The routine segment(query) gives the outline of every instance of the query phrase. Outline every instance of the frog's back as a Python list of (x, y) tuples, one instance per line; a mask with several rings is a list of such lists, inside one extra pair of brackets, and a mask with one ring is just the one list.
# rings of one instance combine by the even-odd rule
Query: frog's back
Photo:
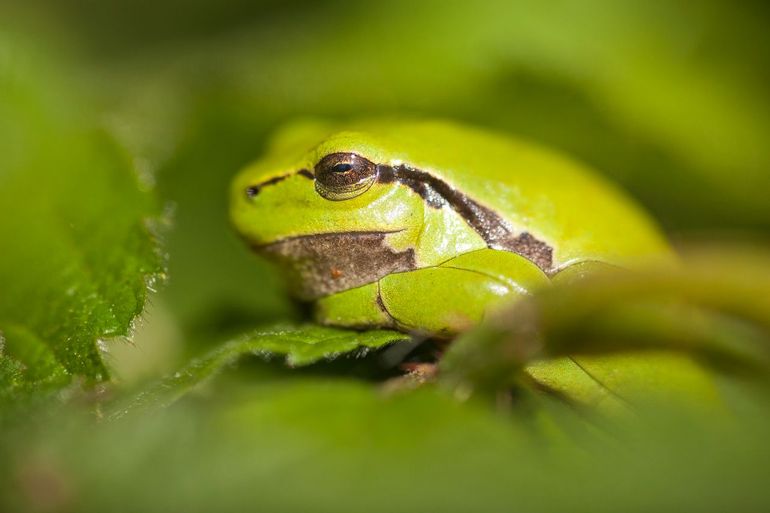
[(530, 233), (554, 248), (554, 266), (558, 268), (580, 260), (595, 260), (630, 265), (639, 260), (669, 258), (669, 246), (651, 219), (625, 194), (589, 169), (561, 155), (510, 137), (442, 121), (387, 121), (377, 120), (354, 125), (329, 137), (315, 149), (316, 156), (343, 149), (358, 152), (377, 163), (392, 164), (405, 164), (431, 174), (485, 206), (491, 208), (508, 221), (515, 230)]

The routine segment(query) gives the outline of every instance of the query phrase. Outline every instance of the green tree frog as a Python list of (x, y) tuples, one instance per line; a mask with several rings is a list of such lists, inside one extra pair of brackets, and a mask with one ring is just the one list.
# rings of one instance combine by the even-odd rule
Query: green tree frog
[(390, 121), (376, 120), (338, 127), (317, 123), (292, 125), (277, 136), (266, 156), (240, 173), (232, 186), (231, 217), (239, 233), (255, 250), (275, 260), (287, 273), (298, 298), (315, 303), (315, 314), (321, 323), (350, 327), (388, 327), (448, 337), (478, 322), (489, 309), (596, 265), (634, 266), (637, 262), (671, 257), (669, 246), (645, 213), (620, 191), (584, 167), (560, 155), (514, 139), (443, 121)]
[[(561, 155), (515, 139), (444, 121), (395, 121), (374, 120), (339, 126), (308, 122), (291, 125), (278, 134), (262, 159), (242, 171), (232, 183), (231, 218), (238, 232), (256, 251), (276, 261), (286, 272), (299, 299), (313, 302), (318, 322), (345, 327), (387, 327), (439, 337), (449, 337), (474, 325), (492, 310), (559, 280), (573, 279), (602, 266), (632, 268), (643, 262), (673, 260), (673, 253), (653, 221), (623, 193), (585, 167)], [(532, 363), (526, 372), (542, 385), (584, 403), (618, 406), (623, 395), (653, 392), (710, 402), (716, 394), (712, 379), (692, 360), (670, 353), (570, 357)]]

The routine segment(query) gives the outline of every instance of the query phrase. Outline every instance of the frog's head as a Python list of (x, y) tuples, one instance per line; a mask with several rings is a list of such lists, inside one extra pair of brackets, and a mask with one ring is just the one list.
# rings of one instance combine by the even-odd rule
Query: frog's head
[(286, 130), (276, 138), (264, 158), (242, 171), (234, 181), (231, 196), (231, 218), (238, 232), (254, 249), (276, 261), (288, 272), (298, 296), (304, 299), (313, 299), (371, 282), (387, 273), (414, 268), (414, 242), (419, 233), (423, 215), (423, 200), (408, 187), (399, 186), (393, 178), (393, 166), (399, 164), (398, 155), (386, 153), (388, 145), (369, 132), (358, 131), (335, 131), (324, 125), (304, 124)]

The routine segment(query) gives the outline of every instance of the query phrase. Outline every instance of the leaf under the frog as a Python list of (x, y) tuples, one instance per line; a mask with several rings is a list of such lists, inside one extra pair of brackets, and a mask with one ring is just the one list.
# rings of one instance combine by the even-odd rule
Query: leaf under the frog
[(293, 367), (309, 365), (324, 359), (332, 359), (342, 355), (362, 356), (370, 351), (396, 342), (410, 340), (405, 334), (389, 330), (356, 331), (309, 324), (300, 326), (279, 326), (247, 334), (224, 344), (188, 364), (185, 368), (155, 384), (126, 403), (120, 404), (113, 413), (114, 418), (120, 417), (132, 411), (164, 407), (171, 404), (197, 385), (216, 375), (224, 368), (236, 362), (243, 356), (254, 355), (265, 358), (284, 357), (287, 364)]

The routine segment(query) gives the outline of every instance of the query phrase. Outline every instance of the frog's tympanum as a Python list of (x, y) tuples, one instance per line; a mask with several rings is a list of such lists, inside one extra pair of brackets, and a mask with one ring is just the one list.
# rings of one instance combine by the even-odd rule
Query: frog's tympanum
[(381, 326), (448, 337), (478, 322), (489, 309), (592, 266), (609, 265), (632, 268), (637, 262), (670, 257), (670, 248), (647, 216), (621, 192), (583, 166), (563, 156), (517, 140), (445, 122), (397, 122), (380, 120), (338, 127), (313, 123), (296, 124), (280, 133), (262, 159), (239, 174), (232, 188), (232, 218), (239, 233), (256, 251), (273, 259), (286, 271), (297, 298), (314, 302), (317, 319), (324, 324), (354, 327)]

